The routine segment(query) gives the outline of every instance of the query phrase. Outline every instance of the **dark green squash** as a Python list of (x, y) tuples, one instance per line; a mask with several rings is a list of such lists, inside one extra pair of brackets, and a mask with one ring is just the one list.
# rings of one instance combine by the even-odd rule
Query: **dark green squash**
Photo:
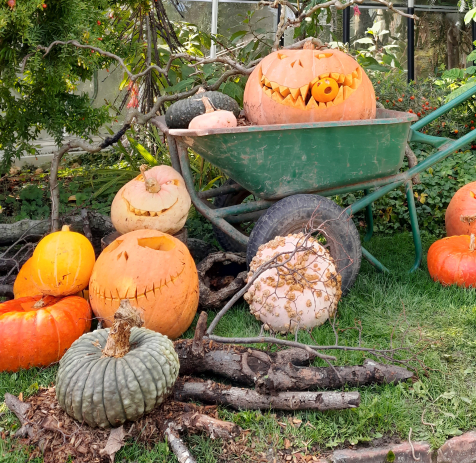
[(99, 427), (103, 428), (119, 426), (127, 420), (134, 421), (160, 404), (171, 391), (178, 376), (180, 364), (172, 342), (165, 336), (150, 330), (129, 325), (131, 318), (120, 306), (115, 315), (115, 323), (111, 329), (102, 329), (83, 335), (73, 343), (61, 360), (56, 382), (56, 394), (60, 407), (79, 422), (85, 422), (92, 427)]
[(215, 109), (227, 110), (233, 112), (236, 118), (240, 113), (240, 109), (236, 101), (229, 96), (217, 91), (204, 91), (203, 88), (201, 92), (200, 89), (196, 94), (189, 98), (184, 100), (180, 100), (172, 104), (166, 111), (165, 120), (168, 127), (176, 129), (187, 129), (192, 119), (200, 115), (205, 114), (206, 109), (201, 99), (207, 97)]

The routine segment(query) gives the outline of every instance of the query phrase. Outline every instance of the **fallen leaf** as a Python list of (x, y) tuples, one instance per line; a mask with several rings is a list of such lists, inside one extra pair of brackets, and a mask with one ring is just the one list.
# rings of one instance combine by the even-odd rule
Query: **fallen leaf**
[(18, 400), (22, 402), (23, 402), (23, 392), (20, 392), (19, 397), (18, 395)]
[(100, 450), (100, 455), (108, 455), (112, 463), (114, 463), (114, 458), (116, 453), (121, 449), (124, 444), (124, 439), (127, 434), (124, 430), (123, 426), (113, 429), (112, 429), (105, 447), (104, 449)]
[(289, 449), (291, 446), (291, 441), (289, 439), (285, 438), (284, 441), (284, 445), (285, 449)]

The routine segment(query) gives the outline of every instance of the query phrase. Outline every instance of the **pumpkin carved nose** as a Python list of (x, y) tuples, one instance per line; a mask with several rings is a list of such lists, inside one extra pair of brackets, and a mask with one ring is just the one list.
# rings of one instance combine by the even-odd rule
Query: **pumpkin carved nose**
[(331, 78), (324, 78), (316, 82), (312, 88), (312, 95), (316, 101), (325, 103), (333, 100), (337, 95), (339, 91), (339, 87), (337, 82)]

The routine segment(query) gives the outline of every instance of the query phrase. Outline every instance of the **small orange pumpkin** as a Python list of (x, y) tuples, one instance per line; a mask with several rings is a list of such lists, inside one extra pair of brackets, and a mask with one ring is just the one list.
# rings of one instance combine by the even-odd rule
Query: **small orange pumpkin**
[(282, 50), (272, 53), (262, 60), (249, 77), (244, 94), (244, 108), (247, 118), (255, 124), (260, 125), (368, 119), (376, 118), (376, 102), (374, 90), (371, 82), (357, 61), (347, 54), (335, 49), (315, 50), (312, 44), (308, 42), (302, 50)]
[(89, 330), (91, 325), (91, 312), (89, 303), (82, 298), (75, 296), (63, 298), (58, 298), (51, 296), (35, 296), (16, 299), (0, 304), (0, 371), (15, 371), (36, 366), (47, 366), (59, 360), (76, 339)]
[(111, 206), (111, 219), (116, 230), (122, 234), (137, 230), (146, 229), (157, 230), (166, 233), (174, 234), (184, 227), (191, 204), (191, 199), (186, 189), (184, 179), (176, 170), (169, 166), (163, 165), (154, 167), (146, 172), (146, 166), (142, 166), (140, 175), (122, 187), (116, 195)]
[(36, 288), (32, 283), (31, 277), (32, 265), (32, 258), (29, 258), (24, 264), (21, 268), (15, 280), (13, 287), (14, 298), (16, 299), (24, 297), (31, 296), (39, 294), (39, 292)]
[(476, 263), (475, 240), (475, 234), (467, 235), (447, 237), (433, 243), (429, 249), (427, 259), (428, 270), (432, 279), (439, 282), (445, 286), (455, 284), (459, 286), (476, 288)]
[(472, 233), (476, 233), (476, 182), (472, 182), (462, 187), (455, 193), (450, 202), (446, 211), (445, 218), (446, 231), (447, 236), (462, 235), (469, 235)]
[(119, 237), (103, 250), (94, 267), (89, 286), (91, 306), (96, 316), (104, 320), (105, 326), (111, 326), (114, 314), (118, 308), (121, 299), (129, 299), (131, 305), (144, 310), (145, 328), (156, 331), (173, 339), (181, 335), (190, 325), (196, 313), (199, 297), (198, 276), (194, 261), (187, 248), (182, 242), (170, 235), (154, 230), (138, 230)]
[(88, 283), (95, 261), (94, 249), (91, 243), (84, 235), (70, 231), (69, 225), (64, 225), (60, 231), (49, 234), (40, 241), (33, 253), (31, 267), (31, 280), (36, 287), (36, 291), (44, 295), (59, 296), (73, 295), (87, 287)]

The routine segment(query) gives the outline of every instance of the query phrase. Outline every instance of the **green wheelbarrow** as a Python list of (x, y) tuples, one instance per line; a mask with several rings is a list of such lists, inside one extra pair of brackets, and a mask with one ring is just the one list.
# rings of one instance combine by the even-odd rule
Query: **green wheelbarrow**
[[(401, 186), (405, 186), (415, 250), (415, 261), (410, 271), (415, 271), (422, 261), (422, 248), (411, 178), (476, 139), (476, 130), (456, 140), (425, 135), (418, 130), (475, 94), (476, 86), (420, 120), (414, 114), (378, 109), (376, 119), (366, 120), (260, 126), (245, 126), (227, 129), (190, 130), (168, 129), (162, 117), (153, 118), (153, 122), (167, 137), (173, 167), (182, 174), (195, 208), (213, 224), (218, 241), (226, 250), (247, 252), (248, 264), (261, 245), (278, 236), (283, 236), (305, 230), (316, 230), (322, 234), (342, 276), (342, 289), (344, 294), (349, 290), (358, 275), (362, 255), (380, 271), (388, 271), (385, 266), (361, 246), (359, 234), (351, 218), (357, 212), (365, 208), (367, 231), (364, 242), (371, 238), (373, 228), (372, 203), (389, 192)], [(188, 155), (189, 148), (220, 169), (230, 178), (220, 187), (204, 191), (195, 191)], [(427, 143), (439, 150), (414, 167), (401, 172), (407, 142)], [(364, 197), (345, 209), (334, 203), (329, 196), (363, 190)], [(251, 223), (255, 223), (251, 233), (247, 233)]]

